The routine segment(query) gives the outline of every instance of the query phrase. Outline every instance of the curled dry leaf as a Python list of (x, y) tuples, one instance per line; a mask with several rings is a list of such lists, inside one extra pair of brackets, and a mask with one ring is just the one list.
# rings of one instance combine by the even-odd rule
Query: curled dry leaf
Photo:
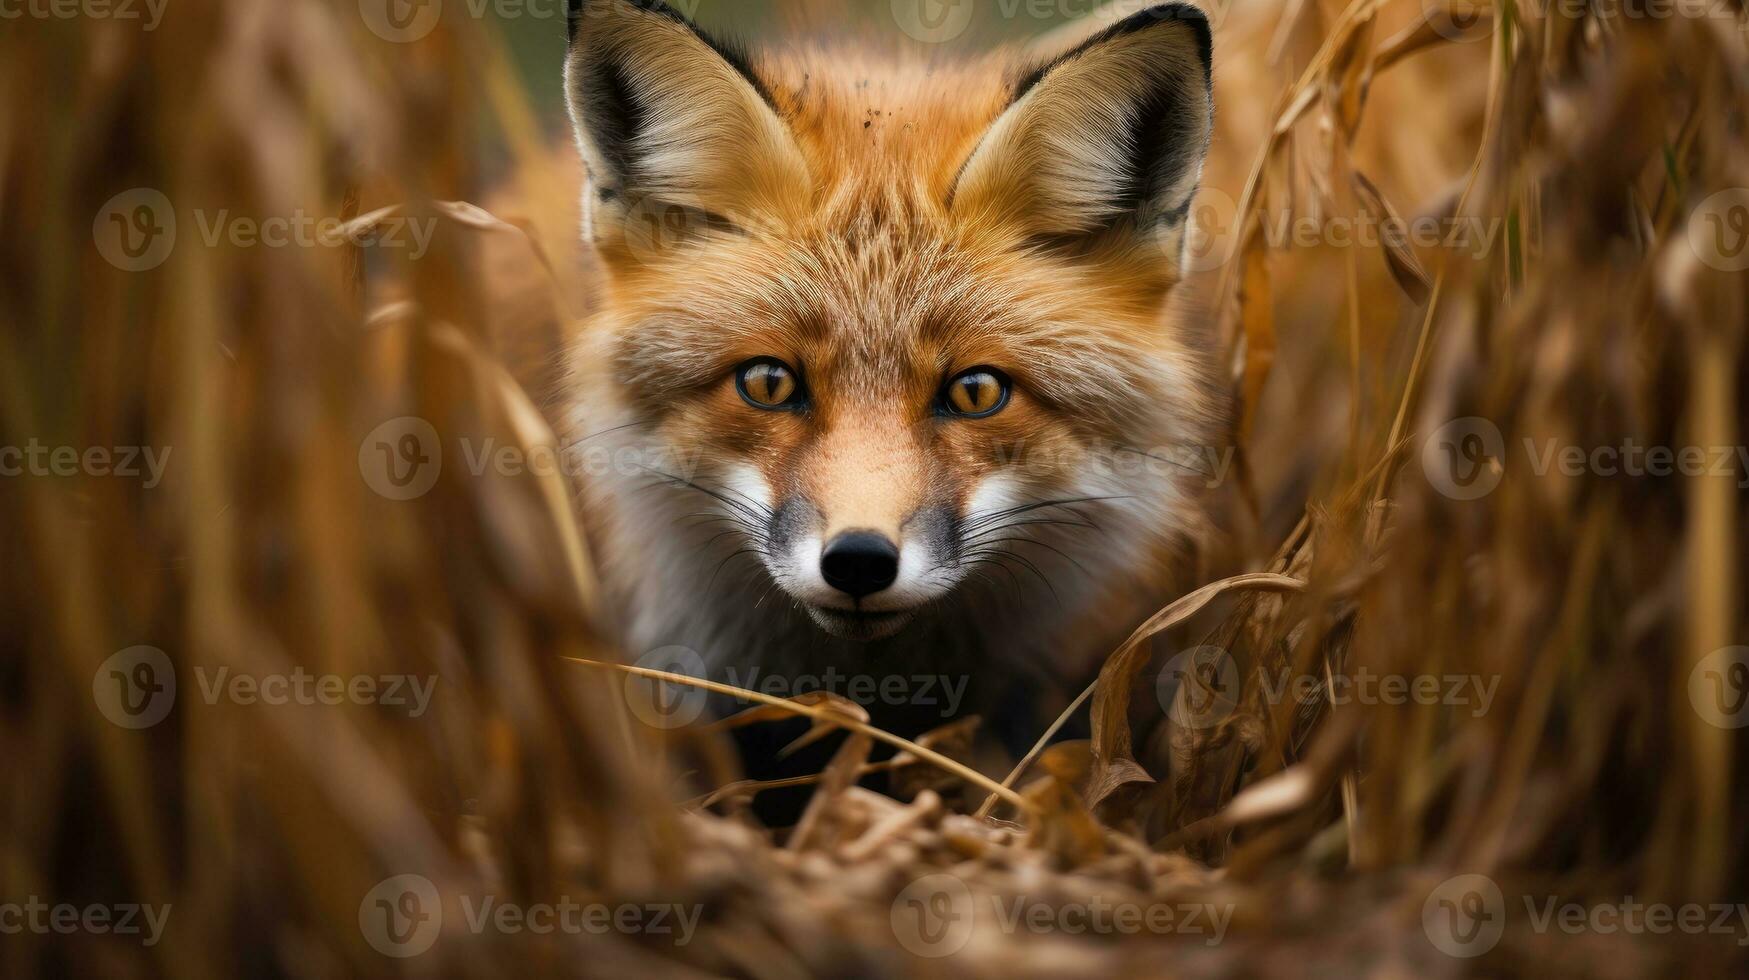
[(1205, 586), (1177, 600), (1142, 624), (1107, 661), (1097, 681), (1092, 712), (1093, 770), (1089, 778), (1087, 802), (1096, 807), (1119, 788), (1129, 783), (1153, 781), (1133, 757), (1133, 733), (1129, 724), (1128, 712), (1133, 685), (1149, 658), (1148, 640), (1186, 620), (1221, 594), (1236, 589), (1275, 591), (1304, 591), (1306, 582), (1278, 574), (1258, 573), (1228, 578)]
[[(1396, 282), (1417, 307), (1425, 306), (1431, 293), (1432, 281), (1406, 237), (1399, 234), (1385, 234), (1381, 241), (1389, 268)], [(1384, 220), (1384, 227), (1388, 229), (1401, 229), (1407, 227), (1400, 215), (1371, 180), (1359, 170), (1352, 170), (1351, 174), (1354, 187), (1363, 204)]]

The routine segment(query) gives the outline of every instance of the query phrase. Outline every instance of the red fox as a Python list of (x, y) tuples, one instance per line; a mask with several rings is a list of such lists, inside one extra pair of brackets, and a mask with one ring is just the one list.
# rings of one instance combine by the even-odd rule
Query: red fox
[(780, 676), (824, 667), (885, 676), (921, 664), (1003, 679), (1078, 663), (1145, 609), (1113, 608), (1110, 597), (1162, 589), (1158, 570), (1198, 523), (1204, 456), (1225, 409), (1205, 326), (1177, 298), (1183, 240), (1212, 130), (1211, 29), (1195, 7), (1173, 3), (1139, 11), (1044, 59), (1010, 52), (952, 61), (937, 53), (880, 55), (856, 46), (756, 56), (707, 35), (659, 0), (572, 0), (566, 96), (586, 174), (584, 233), (596, 256), (595, 308), (567, 362), (567, 444), (603, 464), (589, 468), (582, 504), (630, 655), (677, 646), (695, 651), (713, 674), (740, 666)]

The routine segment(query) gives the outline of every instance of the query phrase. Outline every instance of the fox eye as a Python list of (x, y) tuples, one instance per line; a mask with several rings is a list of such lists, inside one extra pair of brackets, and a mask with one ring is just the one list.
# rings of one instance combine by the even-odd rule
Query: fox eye
[(975, 367), (952, 377), (942, 394), (943, 411), (947, 414), (964, 418), (983, 418), (991, 416), (1002, 410), (1009, 400), (1011, 385), (1007, 376), (994, 367)]
[(736, 370), (736, 386), (742, 398), (754, 407), (767, 410), (781, 410), (799, 407), (802, 400), (801, 386), (795, 372), (786, 364), (774, 358), (759, 358), (743, 363)]

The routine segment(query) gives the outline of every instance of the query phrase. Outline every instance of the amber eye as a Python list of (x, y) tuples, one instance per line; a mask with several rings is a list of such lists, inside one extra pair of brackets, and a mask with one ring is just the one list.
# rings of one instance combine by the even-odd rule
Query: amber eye
[(991, 367), (976, 367), (960, 373), (948, 382), (942, 396), (943, 408), (947, 414), (968, 418), (984, 418), (995, 414), (1005, 407), (1009, 399), (1011, 385), (1006, 375)]
[(801, 386), (794, 371), (787, 364), (772, 358), (760, 358), (742, 364), (737, 370), (736, 377), (737, 388), (744, 400), (755, 407), (768, 410), (796, 409), (802, 402)]

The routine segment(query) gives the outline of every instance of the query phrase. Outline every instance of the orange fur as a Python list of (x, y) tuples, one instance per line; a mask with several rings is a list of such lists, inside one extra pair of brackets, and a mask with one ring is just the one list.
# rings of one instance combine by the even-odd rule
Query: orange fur
[[(1208, 136), (1207, 84), (1191, 26), (1163, 17), (1043, 62), (1013, 51), (963, 61), (850, 47), (765, 55), (739, 70), (673, 16), (621, 3), (590, 0), (566, 69), (586, 167), (586, 234), (601, 259), (600, 303), (571, 359), (569, 427), (573, 446), (614, 446), (616, 463), (587, 481), (585, 502), (634, 652), (677, 643), (697, 649), (711, 664), (758, 661), (780, 668), (915, 653), (956, 662), (1073, 663), (1087, 642), (1079, 614), (1133, 583), (1196, 522), (1197, 465), (1222, 413), (1205, 334), (1174, 302), (1182, 224)], [(842, 531), (873, 530), (899, 546), (900, 577), (891, 588), (864, 598), (837, 597), (811, 566)], [(957, 372), (987, 364), (1013, 379), (1008, 405), (988, 419), (944, 418), (935, 406), (943, 383)], [(773, 356), (798, 370), (810, 399), (804, 411), (764, 411), (743, 401), (734, 383), (737, 364)], [(1035, 508), (992, 522), (996, 508)], [(859, 630), (859, 612), (882, 621)]]

